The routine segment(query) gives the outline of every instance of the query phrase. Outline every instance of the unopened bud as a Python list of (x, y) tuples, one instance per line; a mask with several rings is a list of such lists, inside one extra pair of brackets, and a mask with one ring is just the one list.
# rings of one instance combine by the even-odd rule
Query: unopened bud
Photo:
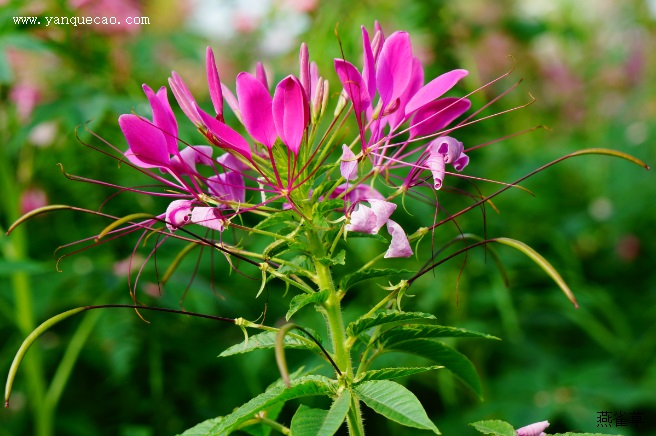
[(345, 90), (343, 89), (339, 96), (338, 101), (336, 107), (334, 111), (334, 116), (337, 117), (341, 114), (346, 105), (348, 100), (348, 96)]
[(374, 58), (374, 60), (377, 60), (380, 53), (383, 45), (384, 39), (382, 31), (376, 31), (374, 37), (372, 41), (372, 50)]
[(322, 117), (324, 113), (328, 103), (329, 91), (329, 82), (327, 79), (322, 81), (324, 82), (323, 89), (323, 95), (320, 114), (320, 117)]
[(322, 78), (318, 78), (313, 95), (312, 103), (312, 118), (314, 123), (316, 123), (320, 116), (322, 112), (322, 106), (324, 91), (324, 82)]
[(310, 99), (310, 91), (311, 83), (310, 70), (309, 53), (308, 46), (304, 43), (302, 43), (300, 49), (299, 58), (300, 70), (299, 79), (308, 100)]

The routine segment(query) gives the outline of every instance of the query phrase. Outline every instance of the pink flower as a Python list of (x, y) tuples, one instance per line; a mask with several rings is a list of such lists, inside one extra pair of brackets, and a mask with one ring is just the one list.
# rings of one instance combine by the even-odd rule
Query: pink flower
[(537, 422), (518, 429), (516, 431), (517, 436), (546, 436), (544, 431), (549, 425), (549, 421), (543, 421), (541, 422)]

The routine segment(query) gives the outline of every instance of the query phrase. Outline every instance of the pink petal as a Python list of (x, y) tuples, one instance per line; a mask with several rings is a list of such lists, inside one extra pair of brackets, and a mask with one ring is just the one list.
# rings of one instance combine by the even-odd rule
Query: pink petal
[(345, 196), (345, 200), (353, 204), (360, 201), (368, 201), (371, 199), (384, 200), (384, 196), (370, 186), (362, 184), (355, 186), (345, 183), (338, 186), (333, 192), (330, 197), (333, 198), (337, 198), (348, 189), (350, 189), (348, 193)]
[(347, 180), (353, 180), (357, 179), (358, 175), (358, 162), (354, 154), (348, 146), (345, 143), (342, 147), (343, 151), (340, 161), (340, 172), (342, 176)]
[(376, 234), (379, 230), (384, 225), (388, 222), (389, 218), (396, 208), (396, 204), (382, 200), (372, 199), (366, 200), (369, 202), (373, 211), (376, 216), (376, 225), (372, 233)]
[(209, 177), (206, 181), (211, 193), (221, 200), (238, 202), (243, 203), (245, 200), (245, 185), (243, 177), (240, 172), (230, 171), (228, 172)]
[(461, 153), (459, 157), (452, 163), (452, 166), (459, 172), (463, 170), (468, 164), (469, 162), (469, 158), (465, 153)]
[(424, 80), (424, 73), (422, 64), (417, 58), (413, 58), (412, 63), (412, 73), (408, 84), (405, 90), (399, 99), (399, 108), (389, 116), (389, 123), (392, 130), (393, 131), (399, 126), (408, 118), (405, 113), (405, 106), (415, 93), (423, 86)]
[(237, 99), (233, 93), (228, 87), (223, 84), (221, 84), (222, 93), (226, 101), (233, 112), (237, 117), (237, 118), (241, 120), (241, 113)]
[(211, 146), (189, 146), (180, 151), (179, 156), (174, 156), (171, 160), (171, 168), (182, 174), (194, 175), (197, 174), (196, 169), (196, 164), (200, 163), (204, 165), (213, 165), (212, 155), (213, 149)]
[(406, 235), (404, 231), (400, 225), (392, 220), (387, 221), (387, 229), (392, 238), (390, 245), (384, 257), (387, 258), (410, 257), (413, 253)]
[(438, 152), (439, 144), (430, 143), (429, 148), (429, 155), (425, 162), (425, 164), (431, 172), (433, 177), (434, 183), (434, 189), (439, 190), (441, 187), (444, 179), (445, 173), (445, 155)]
[(220, 79), (216, 65), (213, 52), (209, 46), (206, 51), (206, 70), (208, 82), (210, 97), (217, 115), (222, 119), (223, 117), (223, 102), (222, 89)]
[(177, 228), (189, 223), (189, 216), (191, 213), (193, 202), (188, 200), (176, 200), (171, 202), (166, 211), (165, 215), (166, 225), (171, 232), (175, 231)]
[(243, 172), (252, 168), (246, 164), (233, 155), (229, 153), (224, 153), (215, 160), (227, 171)]
[(405, 114), (409, 115), (415, 111), (441, 96), (450, 89), (462, 78), (468, 74), (468, 70), (456, 69), (441, 75), (431, 81), (417, 92), (408, 103), (405, 109)]
[(282, 141), (297, 156), (304, 136), (305, 129), (309, 121), (309, 106), (302, 86), (296, 77), (290, 75), (281, 81), (276, 88), (273, 100), (273, 117), (277, 132)]
[(445, 163), (453, 163), (459, 158), (462, 153), (464, 149), (463, 144), (459, 141), (454, 138), (447, 136), (443, 137), (440, 137), (431, 142), (431, 147), (437, 146), (437, 153), (444, 155)]
[[(149, 100), (153, 116), (153, 124), (162, 132), (167, 144), (167, 149), (169, 154), (178, 154), (177, 138), (178, 132), (177, 123), (166, 97), (166, 88), (162, 87), (156, 95), (151, 88), (144, 84), (142, 87), (146, 95)], [(166, 102), (166, 108), (162, 100)]]
[(249, 144), (241, 135), (224, 123), (220, 122), (203, 111), (199, 109), (199, 112), (202, 119), (207, 128), (206, 137), (214, 144), (225, 149), (236, 151), (242, 155), (250, 161), (252, 160), (252, 155)]
[(153, 125), (147, 120), (132, 114), (124, 114), (119, 117), (118, 121), (121, 129), (127, 141), (129, 148), (125, 155), (132, 163), (143, 168), (162, 167), (167, 168), (170, 162), (170, 157), (164, 135), (157, 127)]
[(191, 222), (221, 232), (224, 230), (224, 221), (222, 218), (218, 209), (213, 207), (195, 207), (191, 213)]
[(345, 225), (345, 230), (371, 234), (375, 231), (377, 218), (372, 209), (359, 203), (351, 214), (349, 224)]
[(268, 148), (271, 149), (277, 138), (276, 130), (272, 113), (272, 99), (266, 87), (254, 76), (245, 72), (241, 72), (237, 77), (237, 95), (243, 122), (250, 135), (257, 141), (263, 144)]
[(541, 422), (534, 423), (516, 430), (517, 436), (540, 436), (544, 435), (543, 431), (549, 426), (549, 421), (543, 421)]
[(384, 43), (378, 61), (376, 76), (377, 87), (383, 103), (383, 109), (385, 109), (395, 102), (402, 94), (408, 85), (411, 76), (413, 59), (411, 45), (409, 36), (407, 32), (394, 32)]
[(465, 112), (471, 107), (471, 103), (468, 99), (448, 98), (443, 98), (431, 102), (417, 110), (412, 120), (411, 124), (410, 137), (427, 136), (440, 131), (450, 124)]
[(268, 92), (269, 88), (267, 76), (266, 71), (263, 66), (262, 62), (257, 62), (256, 66), (256, 70), (255, 77), (261, 82)]
[(178, 104), (185, 114), (197, 127), (202, 125), (202, 120), (196, 109), (197, 105), (193, 96), (180, 77), (176, 72), (172, 72), (172, 76), (169, 80), (169, 84)]
[(314, 94), (320, 77), (318, 71), (318, 67), (316, 63), (317, 62), (311, 62), (310, 67), (310, 101), (314, 100), (315, 96)]

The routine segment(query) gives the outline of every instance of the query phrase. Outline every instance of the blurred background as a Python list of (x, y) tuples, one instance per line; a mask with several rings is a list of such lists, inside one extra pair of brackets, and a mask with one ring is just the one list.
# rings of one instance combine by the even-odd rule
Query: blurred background
[[(377, 19), (387, 35), (398, 29), (410, 31), (415, 55), (424, 62), (427, 80), (456, 67), (471, 71), (456, 92), (465, 94), (515, 68), (510, 76), (472, 96), (474, 107), (480, 107), (522, 79), (522, 83), (482, 113), (487, 116), (537, 99), (530, 107), (475, 124), (457, 133), (467, 148), (540, 126), (547, 126), (473, 151), (467, 174), (509, 183), (559, 156), (584, 148), (605, 147), (629, 153), (652, 165), (656, 164), (656, 0), (502, 0), (368, 0), (357, 2), (342, 0), (60, 0), (23, 2), (0, 0), (0, 250), (0, 374), (4, 377), (21, 342), (34, 327), (55, 314), (86, 304), (130, 303), (127, 269), (136, 238), (122, 238), (64, 258), (56, 271), (56, 259), (81, 247), (55, 248), (96, 234), (109, 223), (94, 215), (65, 211), (38, 216), (6, 237), (3, 232), (23, 213), (46, 204), (66, 204), (121, 215), (165, 209), (160, 200), (123, 193), (102, 204), (116, 190), (67, 179), (57, 164), (69, 173), (128, 187), (150, 182), (146, 177), (83, 145), (103, 146), (86, 128), (121, 149), (127, 148), (116, 118), (131, 111), (147, 115), (150, 110), (140, 85), (164, 86), (173, 69), (182, 76), (202, 106), (210, 108), (204, 69), (205, 46), (213, 46), (221, 79), (233, 89), (235, 75), (261, 60), (275, 81), (298, 70), (298, 46), (305, 40), (321, 72), (338, 89), (332, 59), (343, 56), (360, 66), (360, 25), (371, 29)], [(656, 185), (653, 174), (627, 162), (605, 156), (582, 156), (560, 163), (523, 183), (536, 197), (514, 188), (493, 201), (499, 211), (472, 211), (457, 222), (465, 232), (518, 239), (538, 250), (558, 269), (574, 291), (582, 308), (576, 311), (544, 273), (522, 255), (500, 248), (510, 286), (482, 250), (447, 262), (415, 283), (405, 309), (435, 313), (443, 324), (475, 329), (501, 337), (502, 341), (461, 340), (456, 346), (473, 361), (482, 378), (486, 400), (481, 402), (447, 372), (430, 372), (406, 380), (444, 435), (478, 434), (465, 424), (482, 419), (504, 419), (516, 427), (549, 419), (549, 432), (582, 431), (629, 435), (656, 434)], [(64, 322), (44, 335), (28, 353), (15, 384), (10, 408), (0, 411), (0, 435), (155, 435), (179, 433), (205, 419), (225, 414), (262, 391), (279, 376), (270, 351), (219, 359), (217, 354), (244, 338), (238, 328), (208, 320), (146, 313), (147, 324), (129, 310), (92, 311)], [(254, 299), (260, 284), (230, 272), (222, 256), (190, 256), (160, 293), (156, 280), (181, 248), (169, 242), (145, 270), (137, 290), (143, 303), (255, 321), (265, 309), (265, 296)], [(150, 24), (135, 26), (45, 25), (47, 16), (147, 16)], [(348, 296), (347, 322), (382, 295), (376, 284), (367, 282)], [(293, 295), (273, 281), (267, 288), (267, 323), (276, 324)], [(642, 418), (638, 427), (601, 428), (596, 425), (601, 412)], [(370, 434), (418, 434), (366, 413)], [(183, 139), (200, 144), (201, 137), (175, 106)], [(420, 209), (402, 222), (409, 227), (432, 223), (432, 212)], [(443, 192), (439, 204), (453, 214), (467, 201)], [(457, 227), (444, 225), (434, 237), (437, 248), (459, 234)], [(303, 353), (290, 351), (293, 366), (320, 364)], [(430, 255), (430, 242), (407, 265), (416, 270)], [(317, 313), (298, 314), (297, 323), (318, 327)], [(40, 16), (41, 25), (14, 23), (17, 16)], [(347, 253), (355, 262), (367, 261), (367, 249)], [(289, 403), (282, 412), (287, 423), (299, 403)], [(495, 192), (497, 185), (477, 183), (483, 193)], [(472, 190), (468, 183), (452, 179), (451, 184)]]

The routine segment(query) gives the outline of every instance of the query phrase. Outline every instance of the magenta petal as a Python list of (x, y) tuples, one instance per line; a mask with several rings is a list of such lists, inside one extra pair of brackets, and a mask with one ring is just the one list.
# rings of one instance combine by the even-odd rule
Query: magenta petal
[(233, 155), (229, 153), (224, 153), (215, 160), (227, 171), (243, 172), (252, 168), (246, 164)]
[(363, 25), (362, 27), (363, 53), (364, 60), (362, 72), (363, 82), (369, 94), (370, 101), (374, 100), (376, 92), (376, 72), (374, 58), (368, 33)]
[(389, 116), (389, 123), (392, 130), (393, 131), (399, 126), (408, 118), (405, 113), (405, 107), (414, 94), (424, 85), (424, 73), (422, 63), (416, 58), (412, 58), (412, 73), (408, 85), (399, 99), (399, 108)]
[(468, 99), (448, 98), (442, 98), (429, 103), (417, 110), (411, 122), (410, 137), (427, 136), (440, 131), (450, 124), (465, 112), (471, 107), (471, 103)]
[(276, 129), (281, 140), (297, 156), (303, 139), (305, 129), (309, 120), (309, 106), (302, 86), (296, 77), (290, 75), (281, 81), (277, 86), (275, 91), (272, 105), (273, 109), (273, 117)]
[(221, 217), (220, 212), (217, 208), (211, 207), (195, 207), (191, 213), (191, 222), (221, 232), (224, 230), (224, 221)]
[(163, 133), (149, 121), (132, 114), (124, 114), (119, 117), (118, 122), (130, 148), (126, 155), (129, 160), (136, 165), (144, 168), (157, 167), (168, 167), (170, 162), (170, 156), (167, 148), (167, 144)]
[(202, 121), (196, 109), (197, 105), (193, 96), (180, 77), (176, 72), (172, 72), (172, 76), (169, 80), (169, 84), (174, 95), (180, 107), (188, 118), (197, 126), (202, 125)]
[(149, 100), (153, 116), (153, 123), (163, 134), (167, 144), (167, 149), (169, 154), (178, 154), (177, 135), (177, 124), (170, 107), (166, 108), (162, 102), (162, 98), (164, 98), (168, 106), (168, 101), (166, 98), (166, 92), (165, 87), (163, 94), (160, 89), (157, 96), (151, 88), (144, 84), (142, 87), (146, 95)]
[(261, 82), (268, 92), (269, 88), (267, 76), (266, 71), (263, 66), (262, 62), (257, 62), (256, 66), (256, 70), (255, 77)]
[(349, 223), (345, 227), (345, 231), (352, 231), (364, 233), (375, 233), (376, 224), (377, 218), (372, 209), (359, 203), (351, 214)]
[(345, 196), (345, 200), (353, 204), (360, 201), (368, 201), (371, 199), (384, 200), (384, 196), (374, 189), (369, 185), (360, 184), (354, 187), (347, 183), (345, 183), (338, 186), (333, 192), (330, 197), (335, 199), (350, 188), (349, 192)]
[(335, 59), (334, 63), (336, 72), (348, 96), (353, 103), (355, 111), (358, 115), (371, 106), (371, 100), (367, 89), (362, 77), (356, 68), (348, 62), (341, 59)]
[(232, 171), (223, 173), (207, 178), (207, 184), (211, 193), (221, 200), (238, 202), (243, 203), (245, 200), (245, 185), (243, 177), (239, 172)]
[(539, 436), (544, 435), (543, 431), (549, 426), (549, 421), (543, 421), (541, 422), (534, 423), (516, 430), (516, 436)]
[(171, 202), (166, 211), (165, 217), (166, 225), (171, 232), (175, 231), (177, 228), (189, 223), (189, 216), (191, 213), (193, 202), (188, 200), (176, 200)]
[(248, 159), (249, 161), (252, 160), (252, 153), (249, 144), (241, 135), (224, 123), (220, 122), (203, 111), (199, 110), (200, 115), (208, 130), (207, 133), (208, 139), (214, 144), (225, 149), (236, 151)]
[(223, 99), (220, 78), (216, 66), (214, 54), (209, 46), (206, 51), (206, 70), (208, 82), (210, 97), (214, 107), (216, 114), (223, 118)]
[(340, 161), (340, 172), (342, 176), (347, 180), (353, 180), (357, 179), (358, 175), (358, 162), (354, 154), (348, 146), (345, 143), (342, 147), (343, 151)]
[(468, 70), (456, 69), (441, 75), (434, 79), (419, 90), (411, 99), (408, 103), (405, 109), (406, 115), (409, 115), (420, 108), (443, 95), (446, 92), (452, 88), (457, 82), (468, 74)]
[(392, 238), (390, 245), (384, 257), (387, 258), (410, 257), (413, 253), (406, 235), (404, 231), (400, 225), (392, 220), (388, 220), (387, 225), (387, 229)]
[(237, 77), (237, 95), (243, 122), (250, 135), (257, 141), (263, 144), (268, 148), (271, 149), (277, 138), (276, 130), (272, 113), (272, 99), (266, 87), (254, 76), (245, 72), (241, 72)]
[(402, 95), (408, 84), (411, 76), (413, 60), (411, 45), (409, 36), (407, 32), (395, 32), (388, 38), (385, 41), (379, 57), (376, 73), (376, 81), (379, 93), (385, 110), (391, 104), (392, 104)]

